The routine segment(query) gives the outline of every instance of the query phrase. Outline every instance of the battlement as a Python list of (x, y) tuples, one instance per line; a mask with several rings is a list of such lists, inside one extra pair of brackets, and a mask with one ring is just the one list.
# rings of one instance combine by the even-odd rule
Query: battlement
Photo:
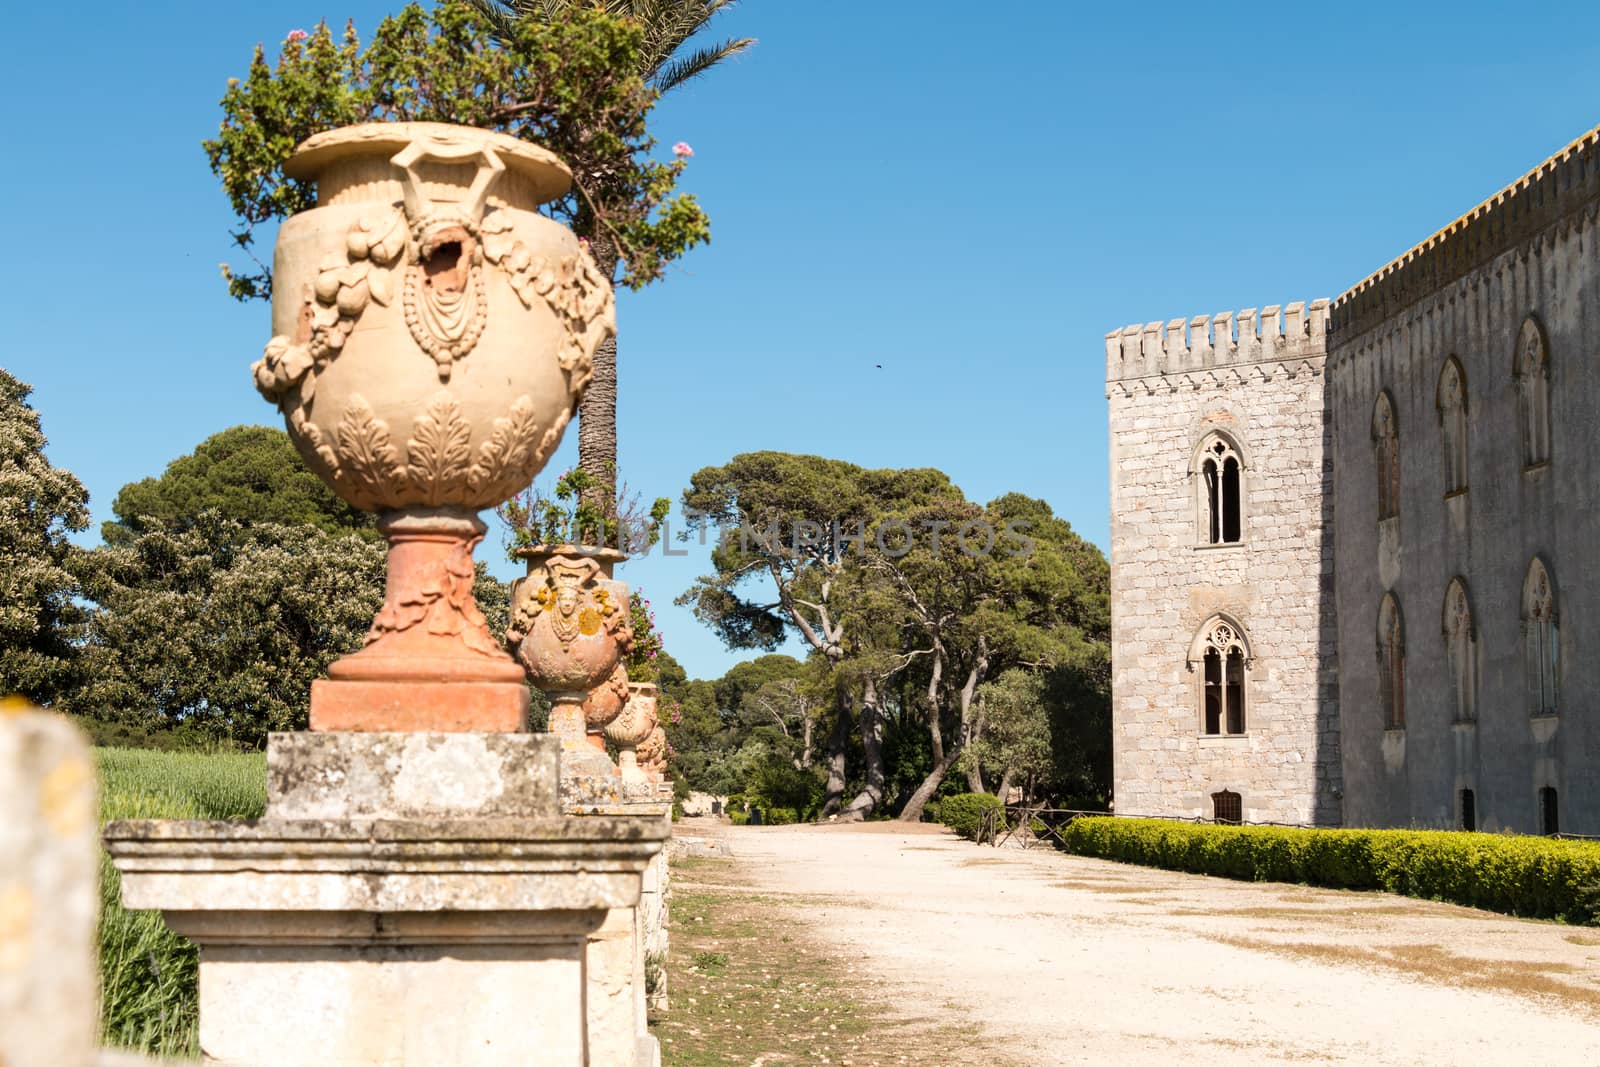
[(1129, 326), (1106, 335), (1107, 382), (1201, 371), (1222, 367), (1320, 357), (1325, 354), (1330, 302), (1324, 298), (1307, 305), (1303, 302), (1268, 306), (1258, 311), (1254, 308), (1212, 315)]
[(1428, 294), (1436, 292), (1553, 226), (1586, 217), (1592, 221), (1600, 204), (1600, 129), (1589, 130), (1523, 176), (1337, 297), (1332, 312), (1332, 329), (1341, 344), (1392, 317)]

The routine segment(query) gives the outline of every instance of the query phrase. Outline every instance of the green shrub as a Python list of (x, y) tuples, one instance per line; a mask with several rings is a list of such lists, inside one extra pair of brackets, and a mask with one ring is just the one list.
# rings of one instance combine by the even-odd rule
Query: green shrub
[(749, 821), (749, 817), (742, 807), (737, 809), (730, 809), (728, 814), (731, 824), (738, 826), (747, 825)]
[(1484, 833), (1413, 830), (1337, 830), (1203, 825), (1148, 819), (1089, 817), (1073, 820), (1062, 833), (1068, 850), (1077, 854), (1190, 872), (1246, 880), (1294, 882), (1335, 888), (1385, 891), (1521, 916), (1584, 923), (1600, 923), (1600, 843)]
[(770, 758), (751, 774), (745, 786), (745, 798), (769, 814), (775, 809), (789, 809), (795, 813), (795, 820), (812, 818), (821, 807), (825, 784), (816, 771), (798, 769), (788, 762)]
[(789, 825), (799, 822), (799, 815), (794, 808), (780, 807), (764, 809), (765, 822), (769, 825)]
[(922, 820), (926, 822), (941, 823), (942, 819), (941, 815), (942, 801), (937, 799), (928, 802), (924, 808)]
[(970, 840), (977, 840), (987, 810), (1004, 807), (998, 797), (986, 793), (963, 793), (944, 798), (940, 804), (940, 821), (959, 835)]

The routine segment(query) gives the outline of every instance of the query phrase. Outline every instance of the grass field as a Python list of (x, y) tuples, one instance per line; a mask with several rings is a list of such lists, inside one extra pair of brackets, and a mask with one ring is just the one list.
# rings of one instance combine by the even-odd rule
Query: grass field
[[(102, 856), (101, 877), (102, 903), (99, 938), (102, 979), (101, 1037), (104, 1044), (169, 1056), (198, 1056), (197, 960), (195, 947), (171, 932), (156, 912), (128, 912), (120, 906), (120, 880), (108, 859)], [(177, 753), (103, 747), (95, 751), (100, 788), (100, 821), (137, 818), (200, 819), (257, 818), (265, 807), (265, 755)]]

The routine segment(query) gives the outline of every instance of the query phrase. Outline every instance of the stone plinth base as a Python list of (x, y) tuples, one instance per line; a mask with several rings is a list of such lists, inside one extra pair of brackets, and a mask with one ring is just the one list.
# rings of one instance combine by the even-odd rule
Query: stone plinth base
[(526, 731), (529, 711), (529, 695), (525, 684), (510, 682), (397, 682), (322, 679), (312, 682), (310, 729), (316, 732), (464, 732), (468, 731), (514, 733)]
[[(649, 891), (656, 860), (665, 853), (658, 853), (645, 869), (639, 906), (613, 909), (599, 929), (588, 935), (587, 964), (588, 1034), (595, 1063), (635, 1064), (644, 1067), (659, 1063), (659, 1045), (647, 1028), (651, 983), (646, 957), (654, 934), (647, 924), (665, 914), (654, 906)], [(652, 828), (654, 832), (670, 835), (670, 803), (661, 803), (655, 786), (633, 787), (616, 778), (600, 781), (562, 778), (562, 798), (566, 813), (579, 823), (597, 819), (625, 819)], [(664, 983), (664, 950), (655, 967), (655, 983)]]
[(437, 817), (487, 818), (502, 817), (534, 818), (552, 815), (558, 804), (558, 743), (544, 734), (386, 732), (382, 733), (273, 733), (268, 741), (268, 810), (275, 819), (407, 819)]
[(653, 786), (643, 783), (629, 783), (616, 774), (604, 775), (582, 775), (569, 772), (563, 751), (560, 781), (560, 800), (563, 811), (569, 815), (608, 815), (631, 817), (659, 814), (660, 803)]
[(638, 819), (561, 817), (556, 788), (556, 741), (544, 735), (374, 734), (275, 735), (269, 742), (267, 818), (253, 823), (136, 821), (108, 823), (104, 835), (129, 909), (157, 909), (200, 950), (200, 1044), (208, 1063), (286, 1067), (440, 1067), (532, 1063), (570, 1067), (635, 1063), (639, 1037), (628, 1020), (619, 1034), (631, 1051), (620, 1061), (592, 1054), (586, 1004), (586, 945), (615, 912), (631, 912), (639, 900), (642, 875), (668, 835), (667, 827)]

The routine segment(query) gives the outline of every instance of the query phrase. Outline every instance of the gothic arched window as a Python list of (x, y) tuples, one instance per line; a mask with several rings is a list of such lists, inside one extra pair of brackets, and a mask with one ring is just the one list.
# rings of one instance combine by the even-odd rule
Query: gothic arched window
[(1452, 357), (1446, 360), (1438, 385), (1437, 404), (1440, 419), (1446, 495), (1466, 490), (1468, 486), (1468, 431), (1466, 385), (1464, 373), (1458, 361)]
[(1536, 715), (1554, 715), (1558, 709), (1559, 653), (1559, 629), (1555, 591), (1546, 566), (1536, 557), (1530, 565), (1524, 585), (1522, 612), (1526, 648), (1527, 680), (1530, 713)]
[(1214, 432), (1206, 437), (1197, 453), (1196, 466), (1199, 497), (1198, 512), (1199, 539), (1202, 544), (1236, 543), (1242, 540), (1243, 504), (1243, 464), (1237, 448), (1229, 439)]
[(1378, 485), (1378, 518), (1382, 520), (1397, 516), (1399, 507), (1400, 471), (1398, 432), (1392, 403), (1387, 392), (1380, 392), (1374, 407), (1372, 431), (1375, 450)]
[(1476, 719), (1476, 641), (1467, 589), (1463, 580), (1458, 577), (1452, 580), (1446, 592), (1443, 613), (1443, 625), (1451, 690), (1453, 715), (1456, 722), (1470, 722)]
[(1380, 706), (1383, 712), (1386, 729), (1403, 729), (1405, 725), (1404, 678), (1404, 639), (1403, 620), (1397, 599), (1391, 594), (1386, 594), (1380, 607), (1377, 640)]
[(1523, 459), (1525, 467), (1533, 467), (1548, 462), (1550, 455), (1549, 369), (1548, 349), (1542, 329), (1534, 316), (1528, 316), (1523, 325), (1517, 341), (1514, 369), (1514, 376), (1517, 388)]
[(1191, 648), (1189, 661), (1190, 669), (1200, 668), (1200, 712), (1203, 732), (1207, 735), (1244, 735), (1246, 728), (1246, 677), (1250, 657), (1246, 637), (1236, 623), (1221, 617), (1214, 617), (1201, 630)]

